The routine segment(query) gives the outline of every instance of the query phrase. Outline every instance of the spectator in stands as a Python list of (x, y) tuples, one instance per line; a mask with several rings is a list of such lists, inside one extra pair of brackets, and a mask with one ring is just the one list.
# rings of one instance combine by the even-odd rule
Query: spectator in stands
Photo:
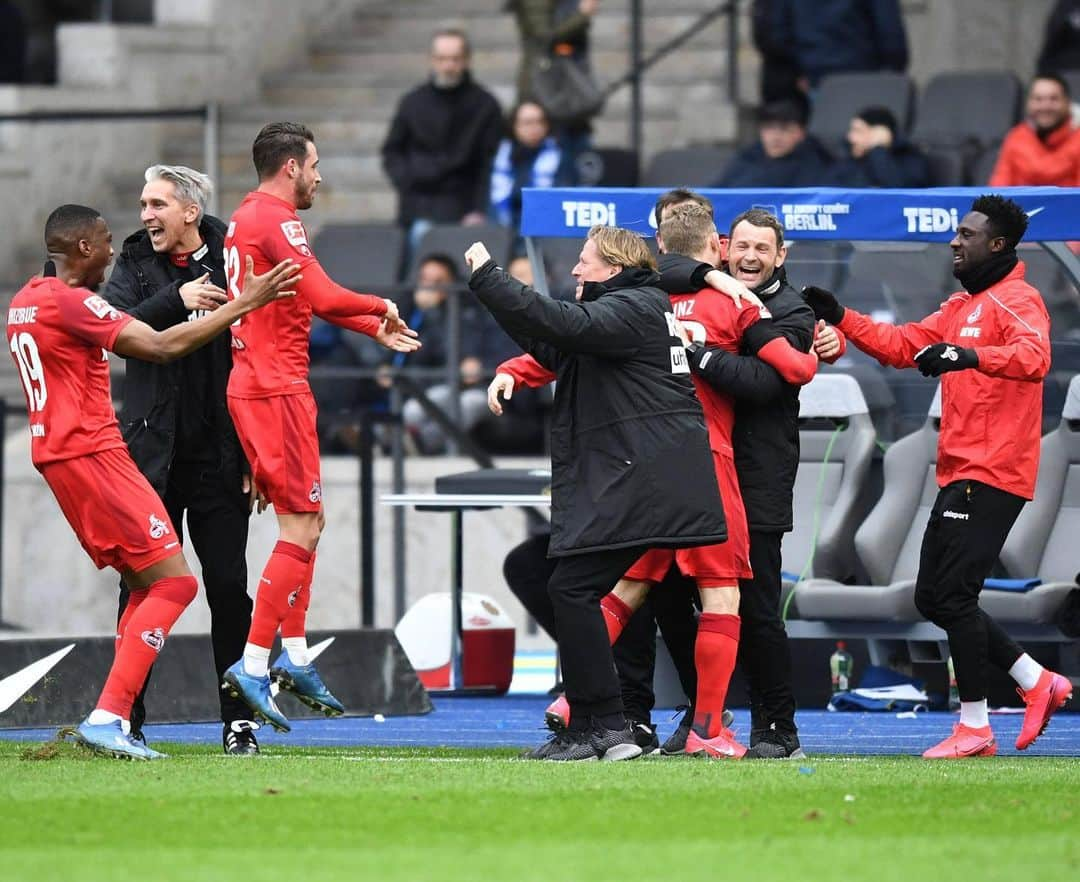
[(908, 46), (899, 0), (768, 0), (769, 9), (760, 26), (770, 35), (769, 46), (773, 48), (772, 58), (788, 59), (798, 72), (798, 88), (809, 94), (817, 88), (823, 76), (834, 73), (890, 70), (904, 72), (908, 63)]
[(16, 84), (24, 82), (26, 69), (27, 31), (25, 18), (18, 5), (8, 0), (0, 0), (0, 84)]
[(500, 106), (492, 94), (473, 81), (469, 68), (471, 49), (465, 32), (445, 28), (434, 35), (431, 46), (431, 78), (402, 97), (382, 147), (383, 167), (398, 193), (398, 221), (410, 231), (410, 244), (414, 249), (425, 231), (434, 223), (482, 223), (487, 209), (491, 164), (503, 130)]
[(879, 187), (896, 188), (914, 188), (930, 186), (931, 174), (929, 164), (924, 154), (904, 138), (891, 111), (883, 107), (869, 107), (860, 111), (851, 121), (847, 135), (849, 156), (834, 167), (829, 180), (834, 186), (857, 188)]
[(1025, 120), (1019, 123), (1006, 135), (989, 182), (992, 187), (1034, 185), (1080, 186), (1080, 131), (1073, 124), (1071, 116), (1071, 100), (1067, 83), (1056, 74), (1040, 74), (1032, 81), (1027, 98)]
[(1080, 71), (1080, 0), (1058, 0), (1048, 18), (1043, 46), (1038, 59), (1037, 68), (1038, 72), (1065, 71)]
[(538, 187), (569, 186), (573, 185), (572, 172), (558, 143), (550, 134), (550, 125), (545, 111), (538, 103), (526, 101), (517, 105), (512, 114), (510, 124), (510, 136), (501, 141), (495, 156), (491, 178), (489, 216), (497, 223), (517, 230), (520, 225), (522, 203), (521, 198), (522, 187)]
[(832, 161), (827, 151), (815, 137), (806, 133), (807, 108), (805, 99), (796, 97), (764, 105), (758, 112), (758, 141), (736, 154), (715, 186), (722, 187), (800, 187), (821, 185), (826, 180)]
[[(412, 354), (394, 353), (391, 362), (395, 367), (438, 369), (446, 367), (450, 349), (452, 329), (447, 326), (449, 297), (462, 297), (461, 279), (455, 261), (447, 255), (435, 253), (425, 257), (418, 268), (409, 325), (423, 328), (424, 347)], [(462, 388), (459, 400), (459, 425), (468, 432), (487, 411), (487, 401), (482, 362), (472, 350), (473, 335), (465, 332), (476, 319), (476, 309), (463, 306), (461, 348), (459, 369)], [(404, 424), (421, 454), (438, 454), (446, 451), (446, 438), (439, 424), (428, 415), (417, 399), (409, 399), (404, 405), (402, 413)], [(428, 377), (420, 377), (415, 379), (431, 401), (445, 411), (450, 406), (451, 386), (444, 381)]]

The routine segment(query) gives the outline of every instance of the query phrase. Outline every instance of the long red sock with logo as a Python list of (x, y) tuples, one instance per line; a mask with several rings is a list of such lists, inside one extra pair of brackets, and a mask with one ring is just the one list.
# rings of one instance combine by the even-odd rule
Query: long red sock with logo
[(313, 575), (317, 554), (312, 552), (305, 579), (300, 591), (281, 623), (280, 629), (282, 639), (304, 638), (306, 634), (306, 618), (310, 603)]
[(119, 653), (121, 644), (128, 625), (132, 617), (139, 606), (146, 598), (149, 592), (148, 588), (142, 589), (129, 589), (128, 600), (124, 610), (118, 622), (115, 641), (115, 653)]
[(114, 661), (96, 708), (129, 719), (132, 705), (174, 624), (197, 594), (198, 586), (196, 579), (191, 575), (159, 579), (148, 588), (127, 619)]
[(722, 713), (731, 676), (735, 666), (739, 640), (740, 616), (703, 612), (699, 618), (695, 648), (695, 664), (697, 672), (697, 689), (694, 711), (693, 727), (704, 738), (712, 738), (719, 734), (722, 728)]
[(612, 592), (602, 598), (600, 604), (611, 645), (615, 644), (634, 611), (623, 601)]
[[(309, 574), (312, 552), (296, 544), (278, 540), (261, 576), (248, 637), (248, 643), (269, 650), (272, 645), (278, 629), (290, 611), (300, 600), (300, 596)], [(288, 602), (293, 595), (293, 607)]]

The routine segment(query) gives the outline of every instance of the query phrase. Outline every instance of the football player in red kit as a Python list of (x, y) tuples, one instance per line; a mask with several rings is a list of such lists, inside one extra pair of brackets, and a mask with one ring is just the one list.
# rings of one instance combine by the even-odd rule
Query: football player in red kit
[(262, 276), (253, 276), (250, 257), (244, 279), (248, 297), (161, 332), (115, 309), (95, 293), (113, 254), (111, 232), (97, 211), (80, 205), (63, 205), (50, 214), (44, 232), (49, 259), (44, 276), (32, 279), (14, 296), (7, 314), (7, 339), (24, 388), (28, 411), (32, 462), (41, 473), (86, 551), (98, 567), (113, 566), (130, 586), (130, 599), (118, 626), (115, 659), (95, 708), (76, 730), (76, 738), (97, 751), (117, 757), (155, 759), (164, 756), (132, 738), (126, 728), (132, 704), (175, 622), (197, 592), (197, 583), (187, 565), (164, 505), (132, 460), (121, 435), (111, 401), (108, 363), (103, 350), (149, 361), (164, 362), (186, 355), (226, 330), (232, 321), (280, 296), (279, 289), (298, 280), (295, 263), (282, 261)]
[[(333, 716), (345, 710), (323, 683), (308, 654), (306, 624), (316, 547), (324, 525), (315, 402), (308, 383), (310, 327), (313, 314), (342, 327), (372, 336), (390, 349), (407, 353), (420, 347), (415, 333), (404, 325), (392, 301), (343, 289), (328, 277), (313, 254), (297, 211), (310, 208), (321, 179), (313, 133), (303, 125), (274, 122), (261, 129), (253, 144), (253, 160), (260, 183), (242, 202), (230, 220), (225, 239), (225, 265), (230, 299), (242, 300), (248, 295), (241, 285), (240, 268), (246, 259), (253, 259), (256, 271), (288, 256), (304, 270), (294, 299), (271, 306), (262, 316), (251, 315), (233, 325), (233, 366), (228, 387), (228, 405), (259, 492), (274, 506), (279, 525), (279, 538), (261, 576), (244, 656), (226, 671), (224, 687), (246, 702), (255, 714), (285, 732), (291, 727), (270, 696), (270, 676), (307, 705)], [(280, 627), (284, 652), (270, 665), (271, 646)]]
[[(615, 643), (633, 612), (640, 607), (652, 585), (661, 581), (673, 563), (696, 581), (701, 592), (703, 612), (699, 620), (694, 660), (699, 673), (693, 725), (686, 752), (740, 758), (746, 751), (721, 724), (728, 683), (735, 664), (739, 633), (739, 578), (750, 578), (749, 533), (734, 463), (731, 434), (734, 422), (734, 402), (695, 374), (694, 383), (706, 417), (728, 532), (726, 543), (685, 549), (654, 549), (639, 559), (601, 604), (611, 642)], [(687, 347), (718, 347), (737, 354), (744, 343), (763, 360), (773, 366), (787, 382), (800, 385), (810, 381), (816, 371), (817, 357), (797, 350), (766, 320), (770, 316), (764, 307), (747, 302), (740, 305), (726, 295), (709, 289), (671, 296), (675, 326)], [(721, 262), (720, 240), (708, 208), (694, 202), (677, 205), (666, 212), (658, 230), (669, 253), (685, 254), (715, 266)], [(516, 384), (541, 385), (552, 377), (527, 355), (501, 364), (497, 372), (512, 375)], [(562, 697), (548, 709), (549, 721), (561, 726), (567, 723), (568, 706)]]

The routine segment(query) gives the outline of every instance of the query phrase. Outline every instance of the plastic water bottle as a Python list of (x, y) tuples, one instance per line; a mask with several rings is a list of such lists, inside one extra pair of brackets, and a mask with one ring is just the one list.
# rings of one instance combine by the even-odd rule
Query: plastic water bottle
[(960, 703), (954, 666), (951, 654), (947, 659), (948, 680), (949, 684), (948, 701), (948, 706), (950, 710), (955, 710), (959, 709)]
[(853, 658), (846, 650), (846, 643), (839, 640), (836, 644), (836, 649), (829, 659), (832, 687), (833, 693), (847, 691), (850, 687), (850, 681), (853, 668)]

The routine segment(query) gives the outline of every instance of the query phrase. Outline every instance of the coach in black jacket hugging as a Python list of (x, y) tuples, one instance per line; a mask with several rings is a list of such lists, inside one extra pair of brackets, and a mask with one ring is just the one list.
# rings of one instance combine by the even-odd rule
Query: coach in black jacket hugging
[[(245, 460), (226, 405), (226, 388), (231, 367), (231, 335), (226, 332), (200, 350), (164, 366), (131, 358), (127, 363), (120, 422), (122, 433), (135, 463), (162, 498), (182, 541), (182, 518), (186, 510), (190, 537), (201, 564), (211, 616), (211, 636), (218, 677), (243, 653), (253, 605), (248, 593), (245, 553), (248, 530), (250, 481)], [(142, 229), (127, 237), (103, 295), (113, 306), (161, 330), (204, 314), (226, 300), (223, 248), (225, 225), (203, 212), (212, 187), (205, 174), (180, 166), (149, 167), (141, 197)], [(221, 705), (224, 750), (234, 755), (259, 751), (246, 706), (216, 689)], [(141, 694), (132, 712), (133, 729), (140, 730), (145, 713)], [(121, 612), (128, 596), (122, 585)]]
[(469, 286), (509, 335), (556, 379), (551, 431), (552, 467), (552, 535), (549, 555), (558, 559), (549, 585), (571, 721), (570, 728), (530, 753), (530, 758), (555, 760), (630, 759), (642, 753), (627, 726), (600, 601), (643, 552), (653, 547), (689, 547), (726, 541), (726, 530), (703, 414), (694, 390), (668, 297), (656, 287), (655, 261), (642, 240), (630, 231), (596, 225), (589, 232), (573, 274), (578, 283), (577, 304), (551, 300), (515, 280), (492, 262), (484, 245), (474, 243), (465, 256), (473, 271)]

